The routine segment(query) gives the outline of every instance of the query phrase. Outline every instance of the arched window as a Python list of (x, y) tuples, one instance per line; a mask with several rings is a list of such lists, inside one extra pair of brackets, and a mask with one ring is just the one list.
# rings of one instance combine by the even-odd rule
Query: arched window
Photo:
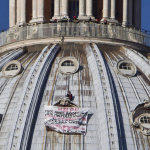
[(122, 75), (127, 77), (131, 77), (135, 75), (137, 71), (136, 67), (131, 61), (127, 60), (119, 60), (117, 64), (117, 67), (118, 73)]
[(121, 65), (120, 63), (119, 69), (131, 70), (132, 68), (131, 69), (132, 65), (129, 63), (122, 63)]
[(13, 60), (9, 62), (4, 65), (2, 70), (3, 76), (8, 77), (13, 77), (21, 73), (22, 71), (22, 67), (19, 61), (15, 60)]
[(60, 60), (59, 64), (58, 68), (59, 66), (59, 72), (63, 74), (71, 74), (75, 73), (78, 69), (79, 68), (79, 64), (77, 60), (73, 57), (64, 57), (64, 58)]
[(73, 62), (71, 61), (65, 61), (60, 65), (63, 66), (74, 66)]
[(18, 66), (15, 64), (10, 64), (6, 69), (6, 71), (14, 70), (18, 70)]
[(150, 117), (148, 116), (143, 116), (140, 118), (140, 122), (143, 123), (150, 123)]

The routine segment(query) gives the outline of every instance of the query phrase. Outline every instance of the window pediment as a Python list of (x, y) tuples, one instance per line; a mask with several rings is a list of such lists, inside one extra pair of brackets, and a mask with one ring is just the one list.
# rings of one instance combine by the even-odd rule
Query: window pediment
[(141, 132), (145, 135), (149, 136), (150, 134), (150, 101), (146, 100), (145, 99), (144, 103), (142, 103), (136, 106), (136, 107), (132, 113), (131, 122), (134, 128), (135, 127), (137, 129), (141, 130)]

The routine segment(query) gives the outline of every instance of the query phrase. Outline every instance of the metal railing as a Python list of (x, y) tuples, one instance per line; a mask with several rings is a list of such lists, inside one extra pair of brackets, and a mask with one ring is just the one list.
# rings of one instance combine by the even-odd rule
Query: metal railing
[(48, 23), (46, 24), (39, 24), (32, 26), (27, 26), (10, 28), (8, 31), (2, 32), (0, 34), (0, 46), (2, 46), (6, 44), (12, 43), (25, 40), (36, 39), (65, 36), (68, 37), (81, 37), (100, 38), (106, 38), (124, 40), (142, 44), (150, 47), (150, 35), (148, 34), (132, 28), (124, 27), (113, 25), (108, 25), (92, 23)]

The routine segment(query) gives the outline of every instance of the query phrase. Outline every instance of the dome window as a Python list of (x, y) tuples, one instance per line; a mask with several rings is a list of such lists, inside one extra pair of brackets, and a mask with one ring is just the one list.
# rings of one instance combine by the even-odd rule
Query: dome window
[(74, 66), (73, 62), (71, 61), (66, 61), (62, 63), (61, 66)]
[(22, 67), (19, 61), (15, 60), (13, 60), (9, 62), (4, 65), (2, 71), (3, 75), (7, 77), (13, 77), (19, 74), (20, 72), (21, 74), (22, 68)]
[(150, 117), (148, 116), (143, 116), (140, 118), (140, 122), (146, 124), (144, 123), (149, 123), (150, 125)]
[(131, 62), (127, 60), (120, 60), (117, 64), (117, 69), (119, 74), (124, 75), (122, 76), (130, 77), (135, 75), (137, 71), (136, 66)]
[(144, 100), (143, 103), (139, 103), (132, 112), (131, 118), (130, 120), (133, 126), (136, 130), (139, 130), (140, 129), (143, 134), (147, 136), (150, 136), (150, 112), (149, 114), (150, 110), (150, 100)]
[(132, 65), (128, 63), (122, 63), (119, 67), (119, 69), (132, 70), (132, 67), (131, 69)]
[(139, 121), (142, 127), (147, 129), (150, 130), (150, 118), (149, 115), (148, 117), (146, 113), (144, 117), (144, 113), (142, 116), (142, 117), (139, 118)]
[(77, 60), (73, 57), (66, 57), (62, 59), (61, 59), (59, 63), (59, 72), (63, 74), (70, 74), (74, 73), (78, 70), (79, 66), (79, 64)]
[(18, 70), (18, 66), (15, 64), (10, 64), (6, 69), (6, 71), (14, 70)]

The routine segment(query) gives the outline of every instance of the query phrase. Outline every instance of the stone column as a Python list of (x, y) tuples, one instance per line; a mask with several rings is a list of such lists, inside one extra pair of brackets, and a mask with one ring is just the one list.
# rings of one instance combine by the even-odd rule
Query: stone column
[(68, 0), (62, 0), (62, 17), (66, 16), (67, 18), (68, 14)]
[(109, 11), (109, 0), (103, 0), (103, 19), (102, 20), (110, 18), (109, 17), (108, 13)]
[(31, 19), (30, 23), (33, 23), (37, 21), (38, 9), (37, 10), (38, 6), (38, 1), (36, 0), (32, 0), (32, 15), (33, 13), (32, 17), (32, 21)]
[(90, 17), (91, 19), (95, 19), (93, 16), (92, 12), (93, 10), (93, 5), (92, 0), (86, 0), (86, 13), (87, 17)]
[(26, 0), (21, 0), (21, 25), (22, 25), (26, 23)]
[(128, 0), (123, 0), (123, 20), (122, 25), (124, 26), (128, 25)]
[(86, 16), (85, 18), (85, 0), (79, 0), (79, 14), (78, 19), (82, 19), (80, 20), (87, 18)]
[(111, 0), (111, 19), (115, 19), (115, 10), (116, 0)]
[(32, 19), (37, 19), (37, 0), (32, 0), (32, 15), (33, 13)]
[(133, 4), (133, 0), (129, 0), (129, 23), (132, 27), (133, 20), (132, 22), (132, 14), (133, 16), (132, 10)]
[(45, 21), (44, 16), (44, 0), (38, 0), (38, 18), (37, 22), (44, 22)]
[(116, 0), (111, 0), (111, 17), (109, 18), (111, 18), (110, 22), (114, 23), (118, 23), (118, 21), (116, 19), (116, 14), (115, 16), (116, 10), (115, 12), (116, 8)]
[(21, 1), (19, 0), (17, 0), (17, 24), (20, 24), (21, 20)]
[(9, 27), (11, 27), (15, 26), (15, 22), (16, 24), (15, 20), (16, 16), (15, 11), (15, 0), (9, 0)]
[(60, 0), (54, 0), (54, 15), (52, 19), (60, 19)]

